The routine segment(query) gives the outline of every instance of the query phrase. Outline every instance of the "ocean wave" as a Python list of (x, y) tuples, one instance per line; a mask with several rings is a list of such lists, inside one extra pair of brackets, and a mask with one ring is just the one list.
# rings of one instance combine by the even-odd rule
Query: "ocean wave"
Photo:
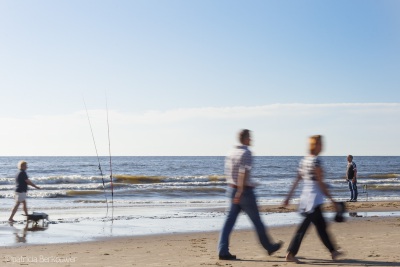
[[(102, 183), (102, 177), (98, 176), (89, 176), (87, 177), (79, 175), (65, 175), (61, 176), (50, 176), (32, 177), (28, 178), (35, 183), (40, 185), (43, 184), (77, 184), (98, 183)], [(0, 180), (0, 185), (15, 185), (15, 178), (3, 178), (1, 179)], [(109, 181), (110, 179), (108, 178), (106, 179), (103, 180)]]
[[(72, 175), (68, 176), (54, 176), (44, 177), (32, 178), (32, 179), (35, 183), (42, 184), (76, 184), (95, 183), (102, 183), (102, 182), (104, 178), (97, 176), (91, 176), (87, 177), (78, 175)], [(107, 181), (109, 180), (108, 178)]]
[(121, 183), (135, 184), (139, 184), (146, 183), (144, 184), (151, 183), (160, 183), (166, 179), (166, 177), (162, 176), (152, 176), (132, 175), (116, 175), (112, 177), (114, 178), (114, 180)]
[(0, 191), (14, 191), (15, 189), (15, 185), (1, 185), (0, 187)]
[[(207, 186), (209, 185), (197, 186), (179, 186), (175, 185), (173, 186), (152, 186), (121, 187), (113, 191), (115, 197), (120, 198), (143, 196), (170, 196), (172, 195), (184, 197), (200, 194), (205, 194), (214, 195), (217, 193), (222, 195), (225, 191), (225, 187)], [(111, 191), (110, 188), (103, 189), (101, 186), (86, 188), (72, 187), (65, 189), (58, 188), (57, 190), (54, 189), (28, 190), (28, 198), (80, 198), (78, 197), (87, 198), (94, 197), (97, 202), (98, 198), (102, 198), (104, 194), (111, 195)], [(14, 198), (14, 190), (9, 190), (7, 191), (0, 191), (0, 198)]]
[(208, 178), (209, 181), (214, 181), (216, 182), (221, 181), (225, 181), (226, 177), (225, 179), (225, 175), (209, 175)]
[[(132, 175), (126, 174), (118, 174), (113, 176), (113, 181), (116, 185), (127, 184), (152, 184), (173, 183), (177, 182), (186, 183), (192, 183), (190, 182), (199, 183), (203, 182), (216, 183), (220, 183), (225, 181), (224, 175), (215, 175), (193, 176), (172, 176), (174, 177), (160, 176)], [(53, 176), (31, 177), (30, 179), (36, 184), (41, 186), (50, 185), (56, 185), (64, 187), (72, 184), (76, 185), (83, 184), (103, 184), (103, 182), (109, 186), (111, 182), (110, 177), (92, 176), (70, 175), (63, 175), (61, 176)], [(15, 186), (15, 178), (0, 178), (0, 186)]]
[[(104, 192), (100, 190), (71, 190), (65, 191), (59, 190), (61, 191), (45, 191), (47, 192), (39, 191), (33, 191), (28, 193), (28, 198), (64, 198), (83, 197), (88, 196), (99, 195), (104, 194)], [(12, 192), (13, 193), (4, 194), (0, 194), (0, 198), (14, 198), (14, 193)]]
[[(48, 191), (36, 190), (34, 191), (28, 191), (27, 196), (29, 198), (63, 198), (68, 197), (65, 192), (66, 191)], [(14, 191), (11, 191), (7, 192), (1, 192), (0, 194), (0, 198), (13, 198), (15, 197), (15, 193)]]
[(216, 183), (225, 181), (224, 176), (220, 175), (216, 175), (194, 176), (176, 176), (172, 177), (160, 176), (156, 176), (134, 175), (113, 175), (115, 181), (120, 183), (135, 184), (147, 184), (170, 183), (177, 183), (175, 182), (187, 183), (214, 182)]
[(67, 196), (78, 196), (89, 195), (93, 195), (104, 194), (104, 192), (99, 190), (69, 190), (65, 192), (66, 197)]
[(73, 203), (84, 203), (93, 204), (102, 203), (106, 203), (106, 201), (104, 200), (90, 200), (84, 199), (86, 200), (74, 200)]
[(0, 181), (0, 185), (15, 185), (15, 178), (1, 178)]
[(374, 185), (369, 185), (367, 186), (368, 190), (385, 191), (399, 191), (400, 189), (400, 185), (388, 184), (376, 184)]
[[(40, 185), (41, 191), (51, 191), (56, 190), (54, 191), (65, 190), (96, 190), (103, 189), (103, 185), (100, 183), (96, 183), (94, 184), (66, 184), (54, 185), (48, 184), (44, 185)], [(10, 191), (14, 192), (15, 190), (15, 186), (8, 185), (6, 186), (0, 186), (0, 192), (5, 191)], [(29, 193), (37, 191), (35, 190), (37, 189), (29, 188), (28, 193), (29, 191)], [(111, 184), (105, 184), (105, 188), (111, 188)], [(118, 185), (114, 185), (114, 187), (119, 188), (120, 186)]]
[[(35, 192), (47, 192), (55, 191), (53, 192), (76, 191), (104, 191), (102, 190), (110, 191), (112, 187), (115, 192), (123, 191), (128, 190), (150, 190), (148, 191), (157, 190), (161, 190), (164, 188), (193, 188), (194, 190), (201, 187), (208, 188), (217, 186), (218, 187), (225, 187), (225, 182), (210, 182), (195, 181), (191, 182), (182, 182), (160, 183), (124, 183), (114, 182), (112, 186), (110, 182), (104, 184), (104, 185), (100, 182), (96, 183), (72, 184), (40, 184), (41, 189), (42, 190), (38, 191), (30, 187), (28, 191), (31, 194), (35, 194)], [(7, 193), (7, 192), (12, 193), (15, 191), (15, 185), (0, 185), (0, 192)]]
[(176, 188), (166, 188), (158, 190), (159, 192), (162, 191), (168, 192), (171, 191), (187, 192), (191, 192), (195, 193), (200, 192), (225, 192), (226, 190), (225, 188), (211, 187), (207, 187), (189, 188), (180, 188), (174, 187)]
[(375, 179), (382, 179), (395, 178), (399, 178), (400, 176), (400, 174), (390, 173), (387, 174), (383, 173), (381, 174), (373, 174), (366, 176), (368, 177), (362, 177), (368, 179), (368, 178)]
[(214, 187), (161, 187), (163, 188), (139, 189), (120, 191), (118, 193), (119, 196), (137, 196), (138, 194), (142, 195), (146, 195), (171, 196), (171, 195), (185, 197), (191, 196), (199, 194), (204, 195), (204, 194), (213, 195), (217, 193), (220, 195), (224, 195), (225, 189), (226, 188)]

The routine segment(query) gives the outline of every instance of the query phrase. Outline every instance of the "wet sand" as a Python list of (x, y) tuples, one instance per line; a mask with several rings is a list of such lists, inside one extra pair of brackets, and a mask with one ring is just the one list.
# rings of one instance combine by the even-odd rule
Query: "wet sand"
[[(292, 266), (296, 264), (286, 262), (284, 257), (286, 249), (295, 230), (296, 224), (280, 227), (269, 227), (270, 233), (274, 240), (281, 240), (285, 242), (284, 248), (272, 256), (268, 256), (259, 244), (253, 231), (249, 230), (234, 231), (231, 237), (231, 252), (237, 255), (240, 260), (232, 261), (218, 261), (216, 250), (218, 235), (218, 231), (208, 232), (186, 233), (127, 237), (107, 238), (95, 241), (76, 243), (6, 246), (1, 248), (1, 266), (168, 266)], [(330, 223), (329, 228), (340, 250), (346, 253), (342, 258), (334, 262), (330, 259), (330, 255), (320, 241), (313, 226), (308, 232), (300, 249), (298, 256), (305, 263), (301, 266), (400, 266), (400, 256), (398, 249), (400, 242), (400, 217), (390, 217), (364, 216), (374, 211), (387, 211), (388, 215), (392, 211), (399, 212), (399, 202), (361, 202), (348, 204), (349, 212), (357, 212), (358, 217), (350, 217), (346, 223)], [(284, 211), (279, 206), (263, 206), (261, 212), (269, 212)], [(296, 208), (292, 206), (288, 211)], [(268, 221), (264, 221), (268, 226)]]
[[(346, 209), (350, 212), (369, 212), (374, 211), (378, 212), (389, 211), (400, 211), (400, 201), (362, 201), (358, 202), (346, 202)], [(287, 212), (293, 212), (297, 211), (297, 205), (291, 204), (285, 208), (278, 205), (266, 205), (260, 207), (260, 212), (272, 212), (276, 213)], [(323, 206), (324, 211), (333, 211), (331, 203), (328, 203)]]

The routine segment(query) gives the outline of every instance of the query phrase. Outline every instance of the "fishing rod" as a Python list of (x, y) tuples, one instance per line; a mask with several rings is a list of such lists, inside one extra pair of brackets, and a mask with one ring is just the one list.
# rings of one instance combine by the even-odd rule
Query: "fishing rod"
[(105, 189), (105, 184), (104, 177), (101, 166), (100, 159), (98, 153), (98, 152), (96, 144), (92, 127), (88, 111), (86, 104), (85, 99), (83, 99), (84, 104), (88, 120), (91, 132), (94, 145), (98, 162), (98, 166), (102, 179), (103, 189), (105, 196), (107, 208), (107, 214), (108, 212), (108, 202), (107, 195)]
[(109, 155), (110, 175), (111, 191), (112, 202), (111, 203), (113, 208), (113, 194), (114, 196), (113, 187), (113, 183), (112, 166), (112, 161), (111, 150), (110, 133), (109, 116), (108, 107), (107, 94), (106, 97), (106, 104), (107, 118), (108, 136)]

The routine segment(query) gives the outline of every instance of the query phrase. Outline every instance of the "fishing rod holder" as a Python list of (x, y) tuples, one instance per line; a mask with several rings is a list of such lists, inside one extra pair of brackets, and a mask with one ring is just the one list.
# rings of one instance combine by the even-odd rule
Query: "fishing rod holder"
[(367, 194), (366, 195), (366, 201), (368, 201), (368, 188), (367, 184), (364, 184), (363, 187), (362, 192), (359, 193)]

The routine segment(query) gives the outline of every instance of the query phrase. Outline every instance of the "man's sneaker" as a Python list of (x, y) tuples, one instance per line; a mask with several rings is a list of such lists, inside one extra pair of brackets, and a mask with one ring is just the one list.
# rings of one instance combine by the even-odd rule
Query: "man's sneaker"
[(225, 255), (219, 255), (219, 260), (236, 260), (236, 255), (233, 255), (229, 253)]
[(272, 249), (268, 250), (268, 255), (270, 255), (270, 256), (280, 249), (282, 247), (283, 243), (284, 242), (280, 241), (279, 242), (273, 245), (272, 244)]

